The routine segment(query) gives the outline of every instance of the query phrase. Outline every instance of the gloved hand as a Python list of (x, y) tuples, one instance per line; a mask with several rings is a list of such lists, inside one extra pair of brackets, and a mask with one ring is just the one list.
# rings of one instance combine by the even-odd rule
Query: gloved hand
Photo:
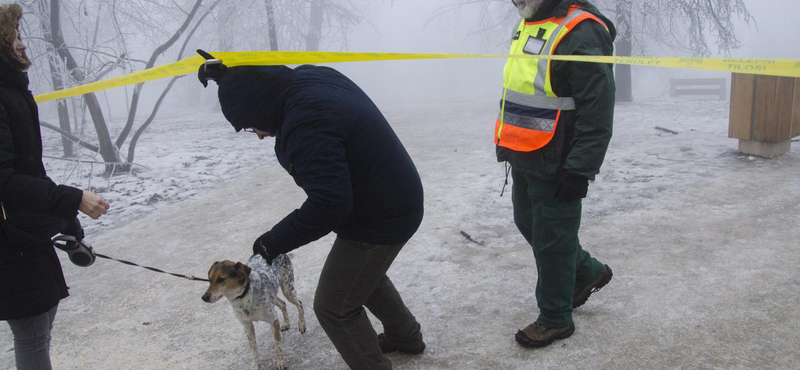
[(268, 232), (256, 239), (253, 245), (253, 254), (260, 254), (266, 261), (270, 265), (276, 257), (284, 252), (278, 250), (278, 244), (273, 236)]
[(61, 234), (75, 237), (76, 241), (79, 242), (83, 240), (85, 236), (84, 231), (80, 223), (79, 219), (76, 217), (70, 221), (66, 228), (61, 232)]
[(574, 202), (586, 197), (588, 188), (588, 178), (583, 176), (569, 173), (565, 173), (557, 184), (554, 196), (559, 203), (569, 203)]
[(208, 84), (208, 80), (218, 81), (224, 74), (227, 70), (227, 66), (223, 65), (221, 60), (215, 58), (206, 52), (198, 48), (197, 52), (206, 59), (206, 63), (200, 65), (198, 72), (198, 78), (205, 88)]

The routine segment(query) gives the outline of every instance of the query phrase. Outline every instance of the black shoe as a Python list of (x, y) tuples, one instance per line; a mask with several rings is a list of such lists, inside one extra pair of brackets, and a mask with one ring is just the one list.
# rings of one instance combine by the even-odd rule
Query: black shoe
[(520, 344), (526, 347), (530, 347), (537, 348), (546, 346), (552, 343), (554, 340), (567, 338), (573, 334), (575, 329), (574, 324), (563, 328), (547, 328), (536, 322), (534, 322), (526, 327), (526, 328), (517, 332), (514, 339)]
[(388, 353), (397, 352), (397, 351), (409, 354), (420, 354), (425, 350), (426, 346), (420, 335), (420, 339), (417, 341), (413, 341), (409, 343), (402, 343), (391, 341), (387, 339), (384, 333), (378, 334), (378, 342), (382, 353)]
[(573, 300), (572, 307), (575, 308), (582, 306), (588, 299), (591, 294), (598, 291), (603, 287), (611, 280), (613, 275), (612, 271), (608, 265), (605, 265), (605, 270), (603, 274), (595, 281), (583, 287), (579, 288), (575, 288), (573, 294)]

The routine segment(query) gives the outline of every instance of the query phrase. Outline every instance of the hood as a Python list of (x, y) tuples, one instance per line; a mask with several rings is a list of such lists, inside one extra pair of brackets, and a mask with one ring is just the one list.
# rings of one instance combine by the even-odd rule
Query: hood
[(16, 38), (18, 38), (19, 21), (22, 16), (22, 9), (20, 5), (16, 4), (5, 4), (0, 7), (0, 58), (10, 66), (18, 70), (24, 71), (32, 64), (24, 51), (21, 56), (17, 56), (13, 51), (13, 44)]
[(285, 66), (242, 66), (238, 67), (229, 67), (223, 76), (217, 81), (219, 86), (218, 95), (222, 111), (225, 117), (233, 126), (237, 132), (244, 128), (253, 128), (274, 133), (278, 132), (283, 122), (285, 100), (291, 83), (295, 75), (295, 71)]
[(552, 17), (565, 17), (571, 5), (580, 5), (584, 11), (586, 11), (600, 18), (605, 23), (608, 28), (612, 38), (614, 41), (617, 32), (614, 24), (606, 17), (592, 4), (586, 0), (545, 0), (537, 13), (526, 21), (540, 21)]

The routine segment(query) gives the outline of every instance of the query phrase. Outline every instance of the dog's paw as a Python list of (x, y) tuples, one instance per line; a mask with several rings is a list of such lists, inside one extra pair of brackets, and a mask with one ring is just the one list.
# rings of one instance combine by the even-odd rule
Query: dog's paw
[(290, 329), (290, 325), (288, 322), (280, 326), (281, 331), (286, 331)]
[(277, 370), (287, 370), (288, 368), (288, 367), (285, 362), (278, 362), (277, 366)]
[(299, 325), (299, 330), (301, 334), (304, 334), (306, 331), (306, 326), (305, 322), (300, 322)]

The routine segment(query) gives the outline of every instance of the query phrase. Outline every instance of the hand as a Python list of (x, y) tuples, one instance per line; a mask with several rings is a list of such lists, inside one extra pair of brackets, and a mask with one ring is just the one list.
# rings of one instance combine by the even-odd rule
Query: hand
[(61, 234), (75, 237), (76, 241), (79, 242), (83, 240), (85, 235), (82, 227), (78, 218), (76, 216), (67, 226), (61, 233)]
[(272, 236), (268, 232), (257, 238), (253, 245), (253, 253), (261, 255), (266, 261), (270, 265), (277, 256), (283, 252), (277, 250), (277, 244)]
[(88, 190), (84, 190), (80, 204), (78, 210), (93, 219), (97, 219), (107, 212), (110, 206), (106, 201), (94, 193)]
[(559, 203), (572, 203), (586, 197), (588, 188), (588, 178), (583, 176), (569, 173), (566, 173), (558, 183), (553, 197), (556, 198)]

